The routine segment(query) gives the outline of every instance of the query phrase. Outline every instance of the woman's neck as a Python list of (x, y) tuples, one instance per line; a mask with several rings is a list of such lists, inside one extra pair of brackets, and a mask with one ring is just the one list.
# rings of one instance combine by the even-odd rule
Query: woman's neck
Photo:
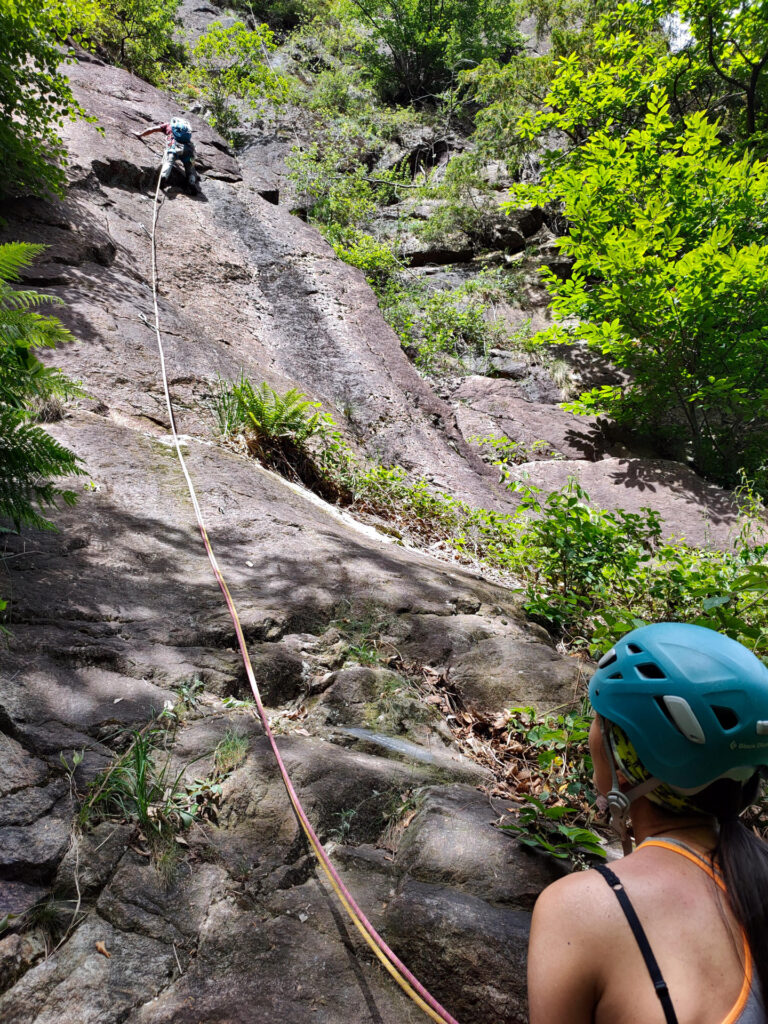
[(647, 839), (658, 838), (678, 839), (690, 845), (709, 852), (715, 847), (718, 837), (718, 828), (716, 819), (707, 815), (673, 816), (664, 812), (642, 796), (632, 804), (631, 818), (635, 840), (637, 845)]

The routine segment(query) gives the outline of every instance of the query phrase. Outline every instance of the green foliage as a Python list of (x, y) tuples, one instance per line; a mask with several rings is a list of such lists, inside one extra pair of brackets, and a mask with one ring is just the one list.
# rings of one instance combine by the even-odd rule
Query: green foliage
[(428, 0), (348, 0), (347, 11), (371, 31), (371, 38), (363, 48), (362, 56), (380, 94), (389, 100), (423, 102), (450, 87), (460, 71), (476, 64), (486, 57), (501, 58), (520, 46), (520, 38), (516, 30), (517, 6), (507, 0), (446, 0), (438, 4)]
[[(765, 147), (768, 128), (768, 10), (764, 2), (725, 4), (710, 0), (678, 0), (674, 7), (690, 30), (691, 38), (685, 51), (691, 62), (708, 67), (716, 78), (718, 98), (710, 109), (735, 108), (737, 118), (734, 128), (751, 143), (759, 142)], [(660, 4), (662, 11), (668, 5)]]
[(499, 825), (500, 829), (513, 833), (521, 844), (543, 850), (557, 859), (566, 859), (581, 867), (589, 867), (588, 858), (606, 858), (606, 852), (598, 835), (590, 829), (568, 824), (566, 820), (576, 813), (573, 809), (559, 805), (549, 805), (534, 797), (528, 797), (518, 814), (516, 821)]
[(320, 405), (309, 400), (296, 389), (291, 389), (282, 395), (265, 383), (254, 389), (249, 380), (243, 377), (232, 389), (238, 403), (238, 418), (246, 430), (254, 436), (258, 444), (267, 447), (289, 440), (298, 447), (303, 447), (310, 438), (322, 431), (325, 419), (320, 412)]
[(74, 492), (57, 486), (52, 480), (57, 476), (83, 474), (76, 456), (56, 441), (34, 422), (34, 404), (56, 397), (67, 398), (83, 393), (58, 370), (46, 367), (38, 358), (34, 351), (72, 341), (72, 336), (57, 319), (35, 312), (37, 306), (61, 301), (31, 290), (13, 289), (11, 282), (18, 281), (22, 272), (43, 248), (23, 243), (8, 243), (0, 246), (0, 517), (10, 519), (16, 530), (23, 525), (52, 530), (53, 524), (43, 515), (44, 509), (57, 506), (59, 500), (72, 506), (76, 499)]
[(542, 440), (537, 440), (531, 443), (512, 440), (506, 437), (488, 436), (483, 437), (475, 436), (467, 439), (469, 443), (477, 445), (481, 448), (481, 455), (485, 460), (501, 467), (506, 476), (506, 467), (533, 461), (541, 457), (557, 460), (562, 460), (563, 456), (554, 449), (549, 442)]
[(321, 72), (317, 75), (313, 83), (308, 105), (313, 110), (337, 114), (347, 114), (355, 102), (354, 89), (355, 83), (350, 77), (349, 69), (333, 68)]
[(89, 0), (84, 4), (78, 4), (82, 28), (90, 37), (92, 41), (104, 49), (116, 64), (156, 84), (161, 84), (165, 65), (179, 59), (182, 50), (173, 40), (180, 0)]
[(0, 151), (3, 155), (3, 172), (0, 181), (0, 195), (62, 193), (65, 181), (63, 167), (66, 155), (57, 128), (67, 119), (74, 119), (84, 113), (75, 100), (61, 65), (67, 54), (62, 47), (74, 28), (72, 11), (66, 3), (40, 3), (36, 0), (4, 0), (0, 7), (0, 38), (4, 44), (0, 63)]
[(502, 343), (506, 337), (505, 328), (491, 318), (488, 306), (470, 285), (435, 291), (419, 283), (405, 285), (399, 281), (391, 281), (387, 287), (380, 291), (380, 301), (384, 317), (399, 336), (404, 347), (415, 349), (415, 363), (426, 372), (434, 373), (451, 365), (451, 361), (478, 357), (485, 360), (489, 349)]
[(382, 139), (376, 132), (375, 119), (338, 117), (325, 124), (319, 139), (304, 150), (294, 149), (287, 162), (291, 170), (291, 178), (297, 190), (307, 204), (310, 221), (323, 231), (332, 243), (347, 244), (356, 237), (349, 229), (364, 229), (379, 208), (399, 199), (399, 186), (405, 183), (407, 175), (404, 169), (392, 169), (379, 172), (372, 177), (364, 158), (381, 148)]
[(554, 73), (541, 105), (542, 109), (530, 108), (517, 118), (515, 131), (524, 140), (531, 142), (546, 132), (553, 132), (568, 143), (566, 150), (569, 165), (578, 162), (581, 146), (599, 131), (620, 138), (643, 121), (649, 99), (655, 91), (671, 92), (674, 82), (679, 93), (691, 88), (689, 62), (681, 54), (672, 54), (650, 7), (631, 3), (622, 5), (598, 21), (589, 54), (575, 51), (562, 55), (553, 68)]
[(211, 124), (225, 136), (231, 138), (240, 122), (237, 103), (245, 103), (256, 113), (263, 113), (267, 105), (279, 106), (285, 103), (291, 94), (291, 85), (288, 79), (272, 70), (268, 55), (277, 48), (272, 31), (265, 23), (250, 30), (240, 21), (227, 28), (215, 21), (202, 34), (189, 55), (187, 79), (191, 88), (201, 90), (209, 107)]
[[(768, 657), (768, 546), (757, 542), (764, 512), (753, 491), (742, 490), (744, 528), (729, 552), (693, 548), (680, 541), (662, 543), (660, 516), (649, 508), (637, 513), (596, 509), (575, 481), (546, 496), (527, 484), (511, 483), (522, 499), (514, 514), (473, 508), (453, 496), (436, 490), (426, 479), (414, 479), (400, 466), (386, 466), (360, 458), (351, 450), (333, 421), (303, 396), (294, 394), (271, 430), (282, 445), (282, 462), (273, 462), (281, 471), (296, 475), (324, 497), (385, 520), (392, 535), (454, 555), (522, 583), (526, 610), (574, 646), (603, 647), (630, 629), (647, 621), (686, 621), (721, 630)], [(378, 627), (348, 636), (350, 655), (363, 663), (378, 656)], [(532, 454), (502, 439), (486, 438), (505, 474), (512, 461)], [(275, 399), (264, 386), (258, 389), (241, 380), (237, 392), (264, 394), (268, 413), (260, 418), (266, 422), (273, 414)], [(252, 453), (269, 462), (273, 457), (264, 442), (249, 446)]]
[(368, 666), (378, 664), (381, 660), (380, 645), (382, 633), (386, 625), (381, 618), (379, 609), (375, 607), (354, 609), (349, 602), (343, 602), (337, 610), (336, 616), (329, 625), (338, 632), (345, 646), (345, 662), (354, 663)]
[(212, 392), (207, 401), (208, 407), (213, 416), (219, 435), (226, 438), (236, 434), (243, 426), (239, 400), (233, 389), (232, 385), (219, 376), (216, 381)]
[(525, 845), (540, 849), (559, 859), (569, 859), (576, 867), (589, 867), (588, 858), (605, 858), (605, 851), (598, 835), (589, 827), (595, 819), (592, 777), (593, 768), (588, 743), (591, 716), (584, 707), (581, 711), (553, 711), (539, 716), (533, 707), (514, 707), (509, 710), (507, 725), (509, 736), (506, 746), (521, 767), (512, 768), (525, 801), (514, 822), (506, 822), (499, 827), (512, 833)]
[(441, 201), (420, 228), (419, 233), (425, 240), (436, 241), (455, 236), (457, 231), (463, 232), (469, 240), (480, 246), (499, 248), (498, 233), (498, 223), (501, 211), (499, 205), (499, 195), (481, 174), (483, 162), (478, 153), (474, 152), (467, 154), (457, 154), (450, 159), (437, 185), (429, 184), (424, 187), (424, 195)]
[(632, 628), (654, 621), (688, 621), (722, 631), (748, 646), (760, 656), (768, 657), (768, 610), (763, 598), (768, 592), (768, 545), (754, 542), (754, 530), (761, 531), (764, 512), (747, 496), (742, 530), (731, 552), (693, 548), (680, 541), (662, 543), (659, 515), (648, 508), (641, 514), (596, 509), (589, 505), (589, 497), (573, 480), (564, 488), (542, 499), (534, 489), (524, 485), (517, 532), (510, 537), (504, 565), (526, 583), (526, 610), (573, 642), (599, 651)]
[[(579, 59), (590, 69), (600, 58), (604, 29), (601, 16), (608, 13), (615, 17), (618, 5), (612, 0), (528, 0), (526, 13), (536, 18), (538, 32), (549, 38), (546, 55), (535, 56), (523, 51), (502, 62), (489, 58), (460, 76), (466, 102), (472, 102), (476, 108), (473, 140), (478, 156), (504, 160), (510, 171), (519, 170), (531, 144), (518, 131), (518, 121), (532, 111), (547, 109), (549, 88), (562, 58)], [(649, 34), (653, 34), (654, 23), (638, 25), (636, 45), (646, 45)], [(548, 139), (545, 150), (552, 145)]]
[(329, 0), (234, 0), (232, 7), (250, 15), (255, 20), (259, 20), (267, 23), (275, 30), (287, 31), (313, 18), (322, 16), (329, 6)]
[(80, 811), (81, 824), (90, 824), (101, 819), (112, 817), (136, 822), (148, 838), (160, 839), (192, 823), (193, 817), (178, 802), (180, 784), (185, 768), (174, 776), (170, 769), (170, 758), (166, 755), (163, 763), (159, 765), (156, 745), (165, 735), (165, 730), (154, 728), (135, 732), (128, 748), (90, 787)]
[(526, 611), (559, 628), (578, 621), (600, 606), (612, 587), (620, 587), (626, 578), (635, 578), (641, 566), (650, 559), (661, 538), (661, 520), (659, 514), (650, 509), (643, 509), (644, 515), (621, 510), (609, 511), (594, 508), (588, 504), (588, 496), (572, 477), (565, 488), (551, 493), (542, 499), (538, 490), (522, 483), (513, 485), (523, 496), (517, 513), (527, 518), (526, 528), (519, 544), (518, 558), (530, 564)]
[(661, 89), (653, 89), (642, 125), (618, 139), (610, 130), (598, 130), (578, 149), (578, 158), (551, 166), (542, 185), (519, 188), (518, 198), (561, 201), (572, 230), (560, 243), (562, 251), (574, 258), (573, 276), (565, 282), (544, 271), (558, 324), (539, 339), (567, 343), (578, 337), (628, 373), (625, 384), (592, 389), (570, 406), (576, 412), (603, 412), (672, 444), (682, 433), (688, 448), (673, 453), (691, 457), (697, 467), (722, 483), (733, 484), (742, 465), (752, 474), (762, 462), (768, 431), (764, 369), (768, 331), (768, 246), (764, 245), (763, 225), (768, 196), (768, 163), (731, 153), (721, 143), (718, 127), (698, 112), (676, 123)]
[(351, 840), (354, 822), (358, 812), (357, 808), (351, 807), (349, 808), (342, 808), (337, 814), (337, 825), (329, 830), (328, 835), (328, 840), (335, 843), (343, 845)]
[(215, 820), (224, 780), (245, 759), (248, 744), (247, 738), (229, 729), (213, 752), (213, 771), (209, 777), (184, 779), (193, 760), (174, 772), (168, 745), (169, 734), (163, 725), (169, 723), (173, 730), (180, 716), (174, 713), (169, 716), (166, 723), (161, 719), (150, 727), (134, 732), (129, 746), (89, 787), (81, 803), (79, 818), (81, 825), (88, 826), (105, 819), (129, 821), (136, 824), (147, 842), (159, 869), (173, 867), (174, 858), (168, 854), (175, 846), (175, 837), (194, 822), (206, 819)]
[(370, 284), (378, 290), (382, 289), (392, 278), (395, 273), (404, 269), (391, 243), (377, 240), (370, 235), (353, 229), (345, 234), (343, 241), (341, 238), (333, 243), (334, 252), (345, 262), (362, 270)]

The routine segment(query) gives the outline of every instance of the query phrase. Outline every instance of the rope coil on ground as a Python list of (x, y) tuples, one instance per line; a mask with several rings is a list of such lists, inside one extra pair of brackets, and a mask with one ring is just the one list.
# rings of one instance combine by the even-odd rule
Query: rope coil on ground
[(226, 602), (234, 627), (240, 652), (261, 722), (276, 760), (283, 782), (297, 818), (318, 861), (336, 894), (355, 926), (388, 973), (423, 1012), (439, 1024), (459, 1024), (427, 990), (393, 952), (366, 917), (343, 882), (319, 840), (298, 798), (279, 750), (263, 705), (235, 604), (218, 564), (207, 532), (195, 489), (184, 458), (176, 428), (168, 381), (160, 328), (157, 283), (156, 231), (160, 202), (161, 172), (158, 178), (153, 205), (151, 240), (152, 285), (156, 336), (165, 398), (176, 453), (185, 478), (204, 546), (213, 572)]

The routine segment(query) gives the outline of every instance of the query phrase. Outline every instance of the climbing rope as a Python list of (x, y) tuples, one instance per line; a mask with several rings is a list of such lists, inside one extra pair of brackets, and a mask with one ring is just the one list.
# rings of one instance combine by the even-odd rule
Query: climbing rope
[(274, 755), (286, 790), (298, 820), (327, 878), (354, 925), (387, 971), (413, 1001), (433, 1020), (441, 1024), (459, 1024), (424, 987), (389, 947), (366, 917), (343, 882), (319, 840), (300, 802), (280, 753), (263, 704), (235, 604), (219, 566), (208, 535), (194, 486), (183, 455), (176, 427), (169, 387), (160, 328), (157, 282), (156, 230), (160, 204), (161, 174), (158, 178), (154, 199), (151, 237), (151, 264), (155, 328), (165, 399), (176, 453), (185, 478), (204, 546), (214, 575), (225, 599), (234, 627), (240, 652), (260, 719)]

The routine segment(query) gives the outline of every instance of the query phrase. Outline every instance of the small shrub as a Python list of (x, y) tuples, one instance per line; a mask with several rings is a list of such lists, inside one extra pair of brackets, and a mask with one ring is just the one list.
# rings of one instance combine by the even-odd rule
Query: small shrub
[(575, 865), (584, 868), (590, 867), (589, 858), (605, 859), (606, 853), (599, 835), (590, 829), (568, 824), (567, 819), (575, 817), (573, 809), (560, 805), (548, 805), (534, 797), (528, 797), (518, 814), (516, 822), (507, 822), (498, 826), (502, 830), (512, 832), (523, 845), (540, 849), (558, 859), (568, 859)]
[(336, 255), (349, 264), (362, 270), (370, 284), (375, 288), (381, 288), (389, 282), (394, 274), (403, 268), (391, 243), (377, 240), (370, 235), (358, 231), (348, 232), (345, 237), (334, 242), (333, 247)]
[(553, 448), (549, 442), (542, 440), (537, 440), (529, 444), (521, 441), (515, 441), (505, 437), (491, 436), (481, 437), (475, 436), (468, 438), (468, 442), (479, 446), (483, 459), (501, 467), (504, 473), (508, 466), (533, 461), (541, 457), (550, 458), (554, 460), (562, 460), (563, 456)]
[(588, 867), (590, 858), (605, 858), (605, 851), (599, 836), (591, 827), (595, 820), (593, 770), (588, 744), (591, 716), (584, 707), (579, 711), (557, 711), (539, 715), (533, 707), (514, 707), (509, 710), (507, 726), (509, 737), (506, 747), (517, 764), (526, 766), (512, 772), (525, 802), (513, 822), (506, 821), (499, 828), (513, 833), (522, 844), (543, 850), (558, 859), (569, 859), (576, 867)]
[(450, 361), (472, 358), (486, 358), (489, 349), (502, 343), (506, 337), (506, 329), (489, 315), (489, 307), (466, 286), (434, 292), (422, 285), (403, 286), (401, 282), (392, 282), (380, 294), (380, 301), (385, 318), (399, 336), (404, 347), (416, 349), (415, 363), (426, 372), (435, 373), (450, 365)]
[(310, 109), (334, 113), (346, 113), (352, 104), (354, 83), (350, 78), (348, 69), (339, 69), (323, 70), (314, 80), (309, 101)]
[(341, 845), (351, 841), (352, 835), (353, 825), (358, 812), (357, 808), (344, 808), (336, 814), (337, 820), (337, 825), (329, 830), (328, 835), (329, 840)]

